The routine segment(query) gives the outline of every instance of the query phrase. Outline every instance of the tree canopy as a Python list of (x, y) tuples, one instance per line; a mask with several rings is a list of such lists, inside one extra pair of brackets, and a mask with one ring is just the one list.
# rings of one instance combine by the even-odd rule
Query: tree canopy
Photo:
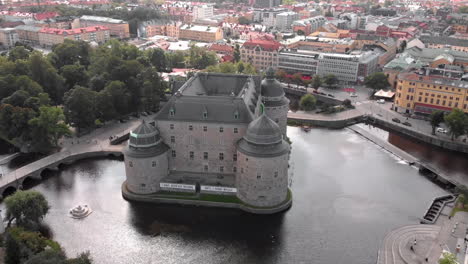
[(384, 73), (380, 72), (376, 72), (378, 73), (374, 73), (366, 77), (364, 82), (365, 86), (370, 88), (374, 90), (386, 89), (390, 87), (390, 84), (387, 77)]
[(47, 213), (49, 209), (48, 203), (44, 196), (40, 193), (36, 191), (18, 191), (5, 199), (6, 211), (6, 217), (10, 223), (15, 219), (17, 225), (23, 227), (33, 227), (37, 225)]
[(332, 74), (329, 74), (324, 76), (323, 81), (327, 86), (331, 87), (335, 85), (336, 83), (337, 85), (338, 80), (336, 76)]
[(452, 139), (453, 140), (464, 134), (466, 132), (468, 124), (468, 120), (466, 116), (462, 110), (455, 108), (449, 113), (449, 114), (445, 116), (445, 123), (449, 129)]
[(435, 135), (435, 130), (437, 126), (444, 121), (444, 112), (440, 111), (435, 111), (431, 113), (430, 118), (430, 123), (432, 127), (432, 134)]
[(316, 102), (316, 98), (312, 95), (311, 94), (307, 94), (303, 96), (302, 96), (300, 100), (300, 108), (305, 111), (309, 111), (315, 109)]

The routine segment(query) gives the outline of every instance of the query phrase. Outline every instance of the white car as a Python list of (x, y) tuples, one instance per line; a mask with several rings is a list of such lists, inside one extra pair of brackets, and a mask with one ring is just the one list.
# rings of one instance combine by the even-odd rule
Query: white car
[(446, 129), (440, 127), (436, 128), (436, 130), (437, 132), (446, 134), (448, 131)]
[(354, 92), (350, 94), (350, 97), (357, 97), (358, 95)]
[(377, 103), (382, 104), (386, 103), (385, 102), (385, 100), (384, 99), (381, 99), (377, 100)]

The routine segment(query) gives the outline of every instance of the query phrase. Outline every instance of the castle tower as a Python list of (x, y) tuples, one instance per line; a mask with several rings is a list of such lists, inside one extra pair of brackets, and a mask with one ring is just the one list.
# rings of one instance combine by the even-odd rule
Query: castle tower
[(130, 133), (130, 136), (127, 147), (124, 151), (126, 178), (126, 186), (129, 191), (138, 194), (147, 194), (159, 191), (161, 179), (168, 175), (168, 155), (167, 155), (169, 148), (162, 140), (156, 127), (149, 125), (144, 120), (139, 127)]
[(279, 205), (286, 200), (288, 189), (288, 156), (290, 148), (289, 144), (284, 140), (280, 127), (264, 113), (262, 115), (250, 123), (244, 136), (237, 144), (237, 165), (239, 169), (236, 174), (236, 185), (238, 190), (237, 195), (239, 199), (250, 205), (265, 207), (270, 207)]
[(287, 114), (289, 110), (289, 99), (287, 99), (281, 83), (275, 79), (275, 71), (271, 67), (267, 70), (265, 79), (261, 83), (261, 91), (262, 99), (264, 106), (264, 111), (266, 115), (278, 124), (281, 130), (282, 134), (286, 137), (287, 122)]

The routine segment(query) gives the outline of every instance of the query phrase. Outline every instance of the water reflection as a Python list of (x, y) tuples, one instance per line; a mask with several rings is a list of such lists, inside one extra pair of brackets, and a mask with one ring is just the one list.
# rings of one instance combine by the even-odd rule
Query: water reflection
[[(89, 249), (96, 263), (275, 263), (343, 263), (352, 264), (375, 263), (377, 250), (386, 232), (401, 225), (417, 223), (432, 198), (446, 192), (428, 181), (409, 166), (401, 164), (375, 145), (346, 130), (313, 129), (309, 134), (297, 128), (289, 128), (288, 134), (292, 141), (291, 168), (293, 172), (293, 207), (285, 213), (268, 216), (251, 215), (236, 210), (181, 206), (129, 203), (122, 198), (120, 188), (125, 177), (123, 162), (116, 160), (86, 160), (66, 167), (56, 175), (52, 173), (40, 184), (32, 188), (44, 193), (51, 205), (51, 209), (45, 220), (50, 226), (56, 238), (71, 256)], [(94, 211), (89, 217), (79, 220), (68, 217), (68, 210), (78, 204), (88, 204)]]

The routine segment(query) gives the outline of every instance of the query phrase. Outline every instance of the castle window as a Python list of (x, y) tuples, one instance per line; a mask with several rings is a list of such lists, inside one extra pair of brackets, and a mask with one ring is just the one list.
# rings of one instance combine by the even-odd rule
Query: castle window
[(174, 128), (174, 124), (170, 124), (170, 129), (173, 130)]
[(277, 178), (278, 176), (278, 172), (276, 170), (274, 173), (274, 177)]
[(234, 166), (233, 168), (233, 172), (236, 173), (237, 171), (237, 167)]
[(204, 160), (208, 160), (208, 152), (204, 152), (203, 155)]
[(244, 169), (242, 167), (241, 169), (241, 173), (244, 173)]
[(221, 126), (219, 129), (219, 133), (220, 131), (222, 133), (224, 130), (223, 126), (222, 128)]
[(192, 131), (193, 129), (193, 125), (189, 125), (189, 130)]
[(237, 161), (237, 154), (233, 154), (233, 161)]
[(203, 118), (206, 119), (207, 119), (208, 115), (207, 117), (207, 113), (205, 110), (203, 113)]
[(172, 157), (175, 158), (176, 156), (176, 151), (174, 150), (172, 150)]
[(191, 151), (189, 153), (190, 160), (193, 160), (194, 158), (194, 153), (195, 152)]
[(234, 117), (236, 120), (239, 119), (239, 113), (237, 111), (234, 113)]
[(219, 153), (219, 160), (224, 160), (224, 153)]
[(152, 161), (152, 167), (156, 167), (156, 161)]
[(173, 108), (171, 108), (170, 111), (170, 115), (172, 118), (175, 114), (175, 112)]
[(146, 187), (146, 184), (141, 184), (141, 187)]
[(234, 128), (234, 133), (238, 133), (238, 128)]
[(208, 165), (204, 165), (204, 171), (207, 172), (208, 170)]
[(224, 172), (224, 167), (222, 166), (220, 166), (219, 169), (220, 172)]
[(259, 174), (257, 174), (257, 179), (261, 179), (261, 175)]
[(129, 161), (129, 167), (133, 167), (133, 162), (131, 161)]
[(171, 143), (175, 143), (175, 136), (171, 136), (171, 140), (170, 138)]
[(207, 132), (207, 126), (203, 126), (203, 131), (206, 132)]

